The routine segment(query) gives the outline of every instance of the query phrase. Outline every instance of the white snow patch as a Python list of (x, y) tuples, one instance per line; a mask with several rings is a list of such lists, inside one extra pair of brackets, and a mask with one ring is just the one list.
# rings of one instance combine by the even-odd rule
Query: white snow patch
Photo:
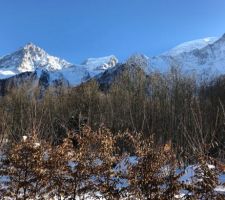
[(200, 49), (206, 47), (208, 45), (213, 43), (219, 39), (218, 37), (206, 37), (208, 38), (199, 39), (191, 41), (186, 42), (179, 45), (164, 53), (164, 54), (168, 56), (168, 55), (171, 56), (175, 56), (181, 53), (188, 52), (190, 52), (196, 49)]
[(9, 70), (5, 69), (7, 70), (1, 69), (0, 72), (0, 79), (5, 79), (16, 75), (17, 73), (14, 71)]

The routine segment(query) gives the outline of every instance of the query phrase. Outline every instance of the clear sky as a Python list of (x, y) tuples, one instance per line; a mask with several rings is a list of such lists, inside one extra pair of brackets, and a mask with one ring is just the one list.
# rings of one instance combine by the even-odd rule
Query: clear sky
[(182, 42), (210, 36), (219, 36), (225, 33), (225, 0), (0, 0), (0, 54), (1, 56), (14, 51), (28, 42), (32, 42), (43, 48), (49, 53), (53, 55), (58, 56), (74, 63), (79, 63), (89, 57), (96, 57), (114, 54), (121, 60), (123, 60), (133, 53), (143, 53), (147, 55), (157, 55)]

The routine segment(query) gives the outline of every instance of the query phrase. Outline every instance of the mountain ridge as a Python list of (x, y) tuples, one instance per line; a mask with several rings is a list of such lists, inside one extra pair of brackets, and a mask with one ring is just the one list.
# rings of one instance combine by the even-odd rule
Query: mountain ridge
[[(56, 82), (65, 84), (71, 86), (76, 86), (92, 78), (100, 79), (103, 76), (104, 81), (111, 80), (110, 76), (114, 76), (120, 71), (120, 67), (124, 66), (123, 63), (119, 63), (118, 59), (113, 55), (97, 58), (89, 58), (80, 64), (73, 64), (57, 57), (49, 55), (45, 50), (32, 43), (27, 43), (25, 46), (12, 53), (2, 57), (0, 57), (0, 80), (7, 79), (13, 79), (15, 82), (16, 76), (20, 77), (19, 75), (25, 72), (29, 72), (36, 73), (36, 79), (40, 79), (43, 73), (47, 73), (49, 82), (48, 86)], [(221, 37), (210, 37), (183, 43), (157, 56), (148, 56), (143, 55), (148, 61), (148, 66), (143, 69), (147, 74), (156, 71), (163, 73), (169, 71), (172, 66), (179, 66), (184, 73), (191, 73), (200, 74), (204, 71), (216, 74), (225, 74), (225, 34)]]
[[(225, 33), (223, 36), (217, 39), (216, 39), (212, 42), (205, 45), (201, 46), (201, 48), (195, 48), (188, 52), (184, 51), (174, 55), (168, 54), (162, 54), (158, 56), (154, 56), (149, 58), (149, 67), (157, 71), (161, 71), (165, 72), (168, 71), (171, 66), (179, 66), (185, 74), (186, 73), (194, 73), (198, 75), (199, 75), (205, 71), (209, 71), (208, 72), (216, 75), (223, 74), (225, 73)], [(180, 46), (179, 44), (178, 47)]]
[(14, 52), (0, 58), (0, 79), (7, 79), (15, 76), (25, 72), (46, 71), (48, 72), (50, 77), (49, 80), (54, 81), (60, 79), (64, 79), (70, 83), (71, 85), (75, 85), (79, 84), (83, 81), (85, 81), (88, 77), (92, 77), (111, 67), (113, 67), (118, 63), (118, 59), (113, 55), (105, 57), (97, 58), (90, 58), (85, 61), (85, 63), (79, 64), (74, 64), (70, 63), (63, 59), (53, 56), (49, 55), (46, 51), (36, 45), (32, 43), (27, 43), (26, 45), (20, 48)]

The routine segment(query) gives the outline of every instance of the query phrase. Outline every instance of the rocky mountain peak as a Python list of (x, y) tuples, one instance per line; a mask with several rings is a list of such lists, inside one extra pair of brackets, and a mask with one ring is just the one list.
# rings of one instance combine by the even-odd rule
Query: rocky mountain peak
[(43, 49), (32, 43), (27, 43), (26, 45), (13, 53), (3, 57), (0, 60), (0, 66), (2, 70), (9, 70), (15, 74), (23, 72), (32, 72), (36, 70), (37, 68), (41, 68), (45, 69), (49, 71), (52, 71), (59, 70), (70, 66), (73, 65), (66, 61), (50, 55), (43, 50)]

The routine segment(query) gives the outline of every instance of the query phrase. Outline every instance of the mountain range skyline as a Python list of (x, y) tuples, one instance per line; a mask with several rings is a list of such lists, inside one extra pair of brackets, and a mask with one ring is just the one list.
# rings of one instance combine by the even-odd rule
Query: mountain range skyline
[[(162, 55), (171, 54), (171, 55), (176, 54), (176, 51), (185, 51), (186, 47), (187, 49), (187, 51), (194, 50), (196, 46), (196, 48), (200, 48), (205, 46), (214, 42), (220, 38), (225, 36), (225, 33), (224, 33), (219, 36), (210, 36), (203, 38), (199, 38), (192, 40), (188, 41), (184, 41), (163, 51), (158, 53), (159, 54), (148, 55), (150, 54), (145, 54), (142, 52), (135, 52), (122, 59), (118, 59), (120, 63), (121, 62), (125, 62), (131, 56), (137, 54), (141, 54), (149, 57), (149, 56), (153, 57)], [(94, 57), (88, 56), (79, 62), (71, 62), (64, 57), (60, 55), (55, 55), (48, 51), (44, 48), (36, 43), (30, 41), (14, 49), (10, 52), (7, 52), (1, 55), (0, 54), (0, 59), (11, 54), (11, 53), (15, 51), (19, 51), (21, 49), (25, 48), (30, 45), (41, 49), (44, 50), (54, 56), (62, 59), (71, 64), (71, 63), (81, 65), (86, 62), (87, 62), (88, 59), (92, 59), (105, 57), (112, 56), (116, 56), (116, 58), (117, 58), (121, 57), (115, 53), (109, 55), (105, 54), (101, 55), (98, 57)]]
[[(9, 54), (0, 58), (0, 80), (6, 80), (10, 79), (15, 80), (21, 77), (24, 81), (24, 73), (33, 79), (35, 76), (35, 80), (43, 80), (43, 76), (46, 85), (53, 85), (60, 82), (68, 86), (76, 86), (91, 79), (96, 79), (100, 82), (109, 83), (122, 71), (126, 68), (126, 62), (120, 61), (117, 57), (113, 55), (95, 58), (88, 58), (80, 64), (68, 62), (63, 58), (50, 55), (47, 51), (32, 43), (29, 43), (10, 54)], [(211, 37), (185, 42), (159, 55), (152, 56), (141, 54), (143, 55), (134, 55), (133, 59), (141, 59), (147, 64), (140, 67), (146, 75), (152, 72), (168, 73), (172, 67), (179, 67), (182, 72), (186, 75), (194, 75), (198, 79), (205, 75), (218, 76), (225, 73), (225, 34), (220, 37)], [(128, 64), (130, 58), (128, 58)]]
[(224, 11), (225, 3), (223, 0), (214, 1), (208, 0), (191, 0), (187, 1), (173, 0), (165, 2), (164, 0), (153, 1), (145, 0), (133, 0), (131, 4), (129, 0), (97, 0), (93, 1), (87, 0), (70, 0), (66, 1), (60, 0), (48, 0), (44, 1), (26, 0), (15, 1), (11, 0), (0, 0), (1, 9), (0, 16), (1, 27), (0, 36), (0, 56), (10, 53), (20, 46), (25, 44), (30, 41), (54, 55), (58, 57), (62, 57), (72, 63), (80, 63), (89, 57), (100, 57), (106, 55), (116, 54), (119, 60), (123, 61), (132, 54), (137, 53), (142, 53), (148, 55), (158, 55), (175, 46), (183, 42), (193, 40), (197, 38), (214, 37), (220, 37), (224, 32), (225, 23), (224, 21), (225, 15)]

